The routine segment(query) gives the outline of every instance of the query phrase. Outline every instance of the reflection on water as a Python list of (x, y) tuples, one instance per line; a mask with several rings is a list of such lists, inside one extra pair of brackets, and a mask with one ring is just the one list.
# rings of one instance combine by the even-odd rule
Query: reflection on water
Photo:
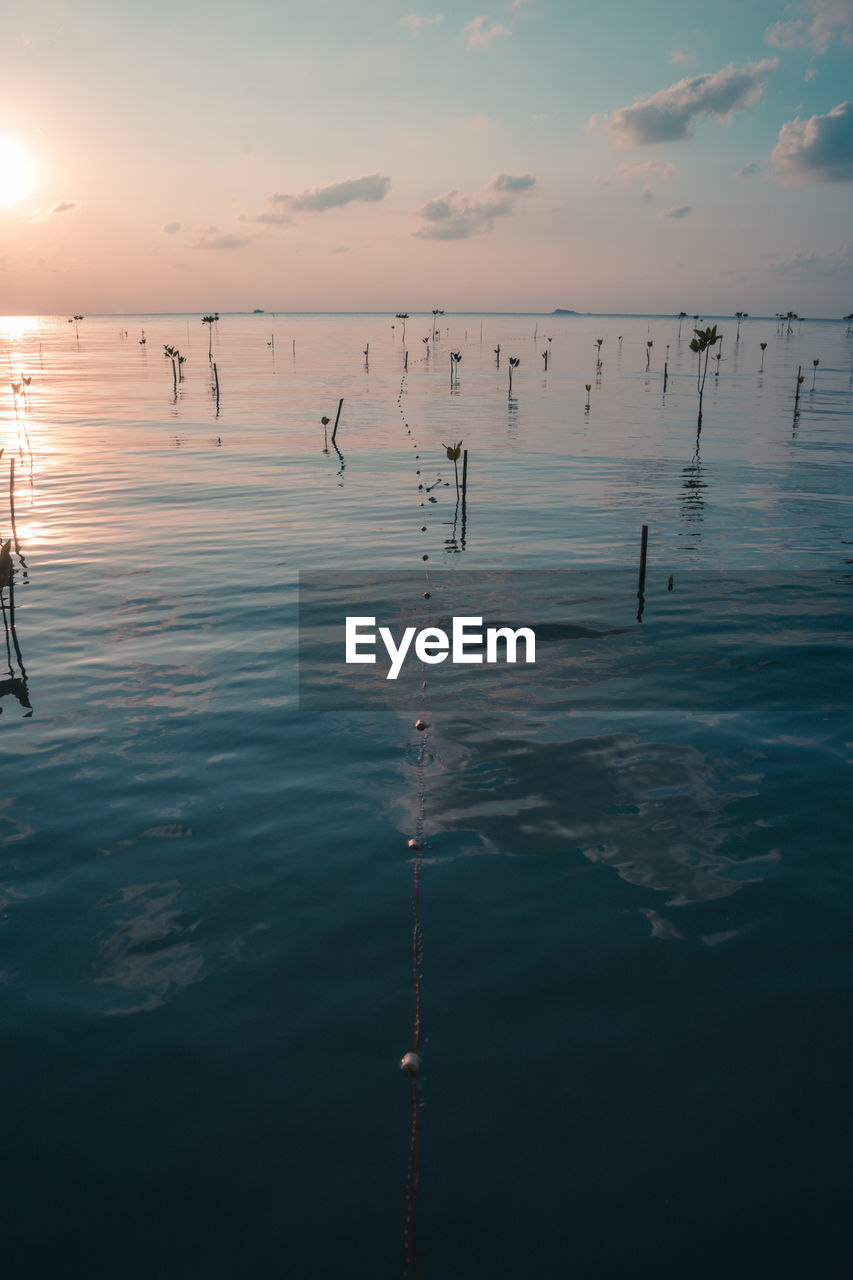
[(129, 994), (134, 1002), (107, 1009), (108, 1013), (129, 1014), (151, 1010), (163, 1004), (175, 991), (202, 980), (205, 964), (192, 938), (199, 921), (188, 916), (181, 906), (181, 885), (176, 881), (129, 885), (99, 902), (99, 909), (118, 911), (106, 935), (98, 945), (96, 961), (97, 982), (116, 986)]
[(487, 728), (445, 719), (433, 729), (440, 764), (432, 770), (436, 786), (429, 806), (436, 831), (459, 830), (470, 833), (478, 850), (522, 856), (579, 856), (610, 868), (629, 884), (666, 895), (666, 906), (680, 907), (726, 897), (762, 876), (762, 865), (779, 859), (779, 849), (740, 859), (723, 851), (738, 840), (730, 810), (733, 802), (756, 791), (728, 793), (715, 772), (713, 759), (684, 743), (655, 742), (622, 733), (565, 742), (506, 734), (491, 742)]

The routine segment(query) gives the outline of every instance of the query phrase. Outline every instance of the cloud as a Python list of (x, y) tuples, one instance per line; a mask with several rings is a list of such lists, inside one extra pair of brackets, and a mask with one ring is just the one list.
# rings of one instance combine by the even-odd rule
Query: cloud
[[(378, 173), (304, 191), (300, 195), (276, 193), (269, 199), (274, 206), (286, 205), (291, 212), (322, 212), (332, 208), (342, 207), (351, 202), (376, 202), (384, 199), (390, 185), (390, 178)], [(258, 216), (257, 221), (274, 222), (281, 221), (282, 217), (274, 217), (269, 214)]]
[(679, 49), (672, 49), (669, 54), (669, 61), (674, 64), (682, 65), (691, 63), (696, 61), (696, 54), (694, 53)]
[(172, 235), (178, 233), (181, 229), (181, 223), (173, 221), (164, 225), (162, 229), (165, 234)]
[(223, 250), (230, 250), (245, 247), (251, 239), (247, 236), (243, 237), (228, 233), (216, 236), (212, 239), (202, 236), (194, 247), (200, 249)]
[(48, 211), (49, 215), (63, 214), (74, 210), (77, 206), (75, 202), (63, 201), (57, 201)]
[(535, 184), (536, 180), (534, 176), (529, 174), (513, 175), (501, 173), (492, 178), (489, 184), (490, 189), (496, 191), (507, 191), (515, 193), (521, 192), (531, 189)]
[(785, 48), (809, 47), (820, 53), (824, 53), (836, 38), (849, 45), (853, 45), (853, 0), (802, 0), (794, 7), (801, 16), (777, 22), (768, 27), (764, 35), (765, 41), (773, 46)]
[(468, 48), (487, 47), (500, 37), (506, 37), (511, 35), (511, 30), (495, 22), (490, 28), (485, 29), (484, 25), (487, 20), (485, 15), (481, 15), (464, 26), (464, 30), (468, 35)]
[(679, 205), (661, 211), (658, 216), (661, 218), (682, 219), (691, 215), (693, 208), (689, 205)]
[(755, 162), (749, 162), (737, 170), (735, 176), (740, 179), (746, 178), (752, 176), (759, 171), (760, 166)]
[(465, 239), (491, 231), (496, 218), (511, 216), (516, 211), (518, 196), (530, 191), (535, 184), (535, 179), (531, 174), (518, 175), (498, 174), (490, 182), (481, 196), (463, 196), (455, 189), (425, 203), (417, 213), (424, 223), (412, 233), (416, 238), (443, 240)]
[(413, 37), (417, 38), (420, 34), (422, 27), (427, 27), (440, 24), (443, 20), (443, 14), (439, 13), (433, 16), (419, 15), (413, 13), (399, 19), (400, 25), (408, 26)]
[(587, 130), (603, 132), (622, 150), (690, 137), (692, 122), (705, 117), (726, 118), (758, 101), (766, 87), (762, 74), (778, 66), (778, 59), (765, 59), (739, 67), (732, 63), (718, 72), (686, 78), (645, 98), (639, 98), (630, 106), (618, 109), (609, 116), (592, 116)]
[(829, 251), (823, 254), (814, 254), (806, 256), (797, 254), (790, 260), (773, 269), (778, 273), (811, 278), (836, 278), (843, 277), (853, 279), (853, 244), (848, 244), (839, 249)]
[(291, 215), (283, 212), (278, 213), (271, 210), (267, 210), (258, 215), (252, 220), (258, 223), (276, 225), (293, 225), (294, 220)]
[(339, 246), (331, 250), (331, 253), (336, 254), (341, 254), (348, 253), (352, 250), (350, 246)]
[(782, 125), (771, 159), (781, 175), (804, 182), (853, 182), (853, 102), (848, 101), (837, 105), (826, 115), (815, 115), (804, 122), (798, 118)]

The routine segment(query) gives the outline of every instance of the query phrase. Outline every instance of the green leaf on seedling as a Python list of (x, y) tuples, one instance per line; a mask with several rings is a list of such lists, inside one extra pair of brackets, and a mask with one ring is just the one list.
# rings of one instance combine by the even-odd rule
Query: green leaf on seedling
[(330, 421), (330, 418), (324, 415), (321, 419), (321, 423), (324, 427), (328, 425)]
[(461, 455), (461, 447), (463, 442), (460, 440), (457, 444), (450, 446), (445, 445), (447, 458), (450, 460), (455, 461), (459, 459)]

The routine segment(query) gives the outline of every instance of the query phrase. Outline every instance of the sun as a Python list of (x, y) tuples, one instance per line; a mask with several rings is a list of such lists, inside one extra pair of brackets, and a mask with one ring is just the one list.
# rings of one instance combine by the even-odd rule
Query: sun
[(34, 182), (34, 171), (32, 163), (25, 150), (16, 142), (7, 138), (0, 138), (0, 205), (12, 205), (22, 200), (31, 192)]

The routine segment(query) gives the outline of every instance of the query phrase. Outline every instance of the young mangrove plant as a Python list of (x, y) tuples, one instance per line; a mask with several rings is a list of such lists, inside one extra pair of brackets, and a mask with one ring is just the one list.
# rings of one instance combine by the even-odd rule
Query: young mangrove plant
[(646, 346), (646, 370), (648, 371), (650, 367), (650, 358), (651, 350), (653, 346), (653, 340), (648, 340)]
[(219, 318), (218, 313), (204, 315), (201, 322), (209, 326), (209, 361), (212, 361), (212, 329), (214, 324)]
[(500, 353), (501, 349), (499, 343), (494, 350), (496, 357), (496, 367), (499, 367), (500, 363)]
[(597, 362), (596, 367), (599, 371), (602, 366), (601, 358), (600, 360), (601, 349), (604, 340), (600, 338), (596, 339), (597, 355)]
[(683, 319), (687, 318), (687, 313), (680, 311), (678, 315), (679, 322), (678, 339), (677, 339), (680, 343), (682, 330), (682, 325)]
[(695, 337), (691, 340), (690, 349), (698, 355), (697, 380), (697, 389), (699, 400), (698, 424), (701, 429), (703, 398), (709, 358), (713, 346), (722, 341), (722, 334), (717, 334), (717, 327), (716, 325), (707, 328), (694, 330)]
[(759, 372), (762, 373), (764, 372), (764, 353), (767, 346), (767, 342), (761, 342), (760, 346), (762, 354), (761, 357), (761, 362)]
[(795, 417), (798, 412), (798, 405), (801, 385), (804, 381), (804, 375), (802, 375), (802, 367), (799, 365), (798, 370), (795, 394), (795, 401), (794, 403)]
[(164, 344), (164, 357), (171, 360), (173, 376), (173, 388), (176, 393), (177, 389), (178, 373), (178, 362), (180, 358), (179, 350), (175, 347)]
[(444, 315), (444, 311), (440, 309), (433, 309), (432, 312), (433, 318), (432, 339), (433, 343), (435, 342), (436, 326), (436, 317)]
[(548, 366), (549, 352), (547, 348), (542, 354), (544, 362), (544, 369), (547, 373)]
[(739, 311), (735, 313), (737, 320), (736, 343), (739, 342), (740, 327), (742, 319), (748, 317), (748, 313), (746, 312)]
[(462, 358), (461, 352), (450, 352), (450, 382), (452, 387), (454, 383), (454, 378), (458, 384), (458, 366)]
[(396, 313), (395, 318), (402, 321), (402, 344), (405, 348), (405, 328), (406, 322), (409, 317), (409, 313)]
[(509, 394), (511, 397), (512, 389), (513, 370), (517, 368), (520, 362), (520, 358), (511, 356), (509, 359)]
[(815, 386), (816, 370), (820, 363), (819, 359), (813, 359), (813, 381), (811, 390), (814, 391), (815, 390)]
[(591, 384), (585, 384), (586, 394), (587, 392), (587, 398), (585, 408), (588, 411), (590, 408), (590, 400)]
[(79, 335), (78, 322), (84, 319), (84, 315), (75, 315), (67, 321), (69, 323), (73, 323), (75, 327), (75, 333), (77, 341), (79, 342)]
[(454, 462), (456, 484), (457, 502), (460, 496), (460, 491), (458, 471), (458, 461), (461, 455), (461, 448), (463, 441), (461, 440), (454, 445), (449, 446), (442, 442), (446, 450), (446, 454), (448, 459)]

